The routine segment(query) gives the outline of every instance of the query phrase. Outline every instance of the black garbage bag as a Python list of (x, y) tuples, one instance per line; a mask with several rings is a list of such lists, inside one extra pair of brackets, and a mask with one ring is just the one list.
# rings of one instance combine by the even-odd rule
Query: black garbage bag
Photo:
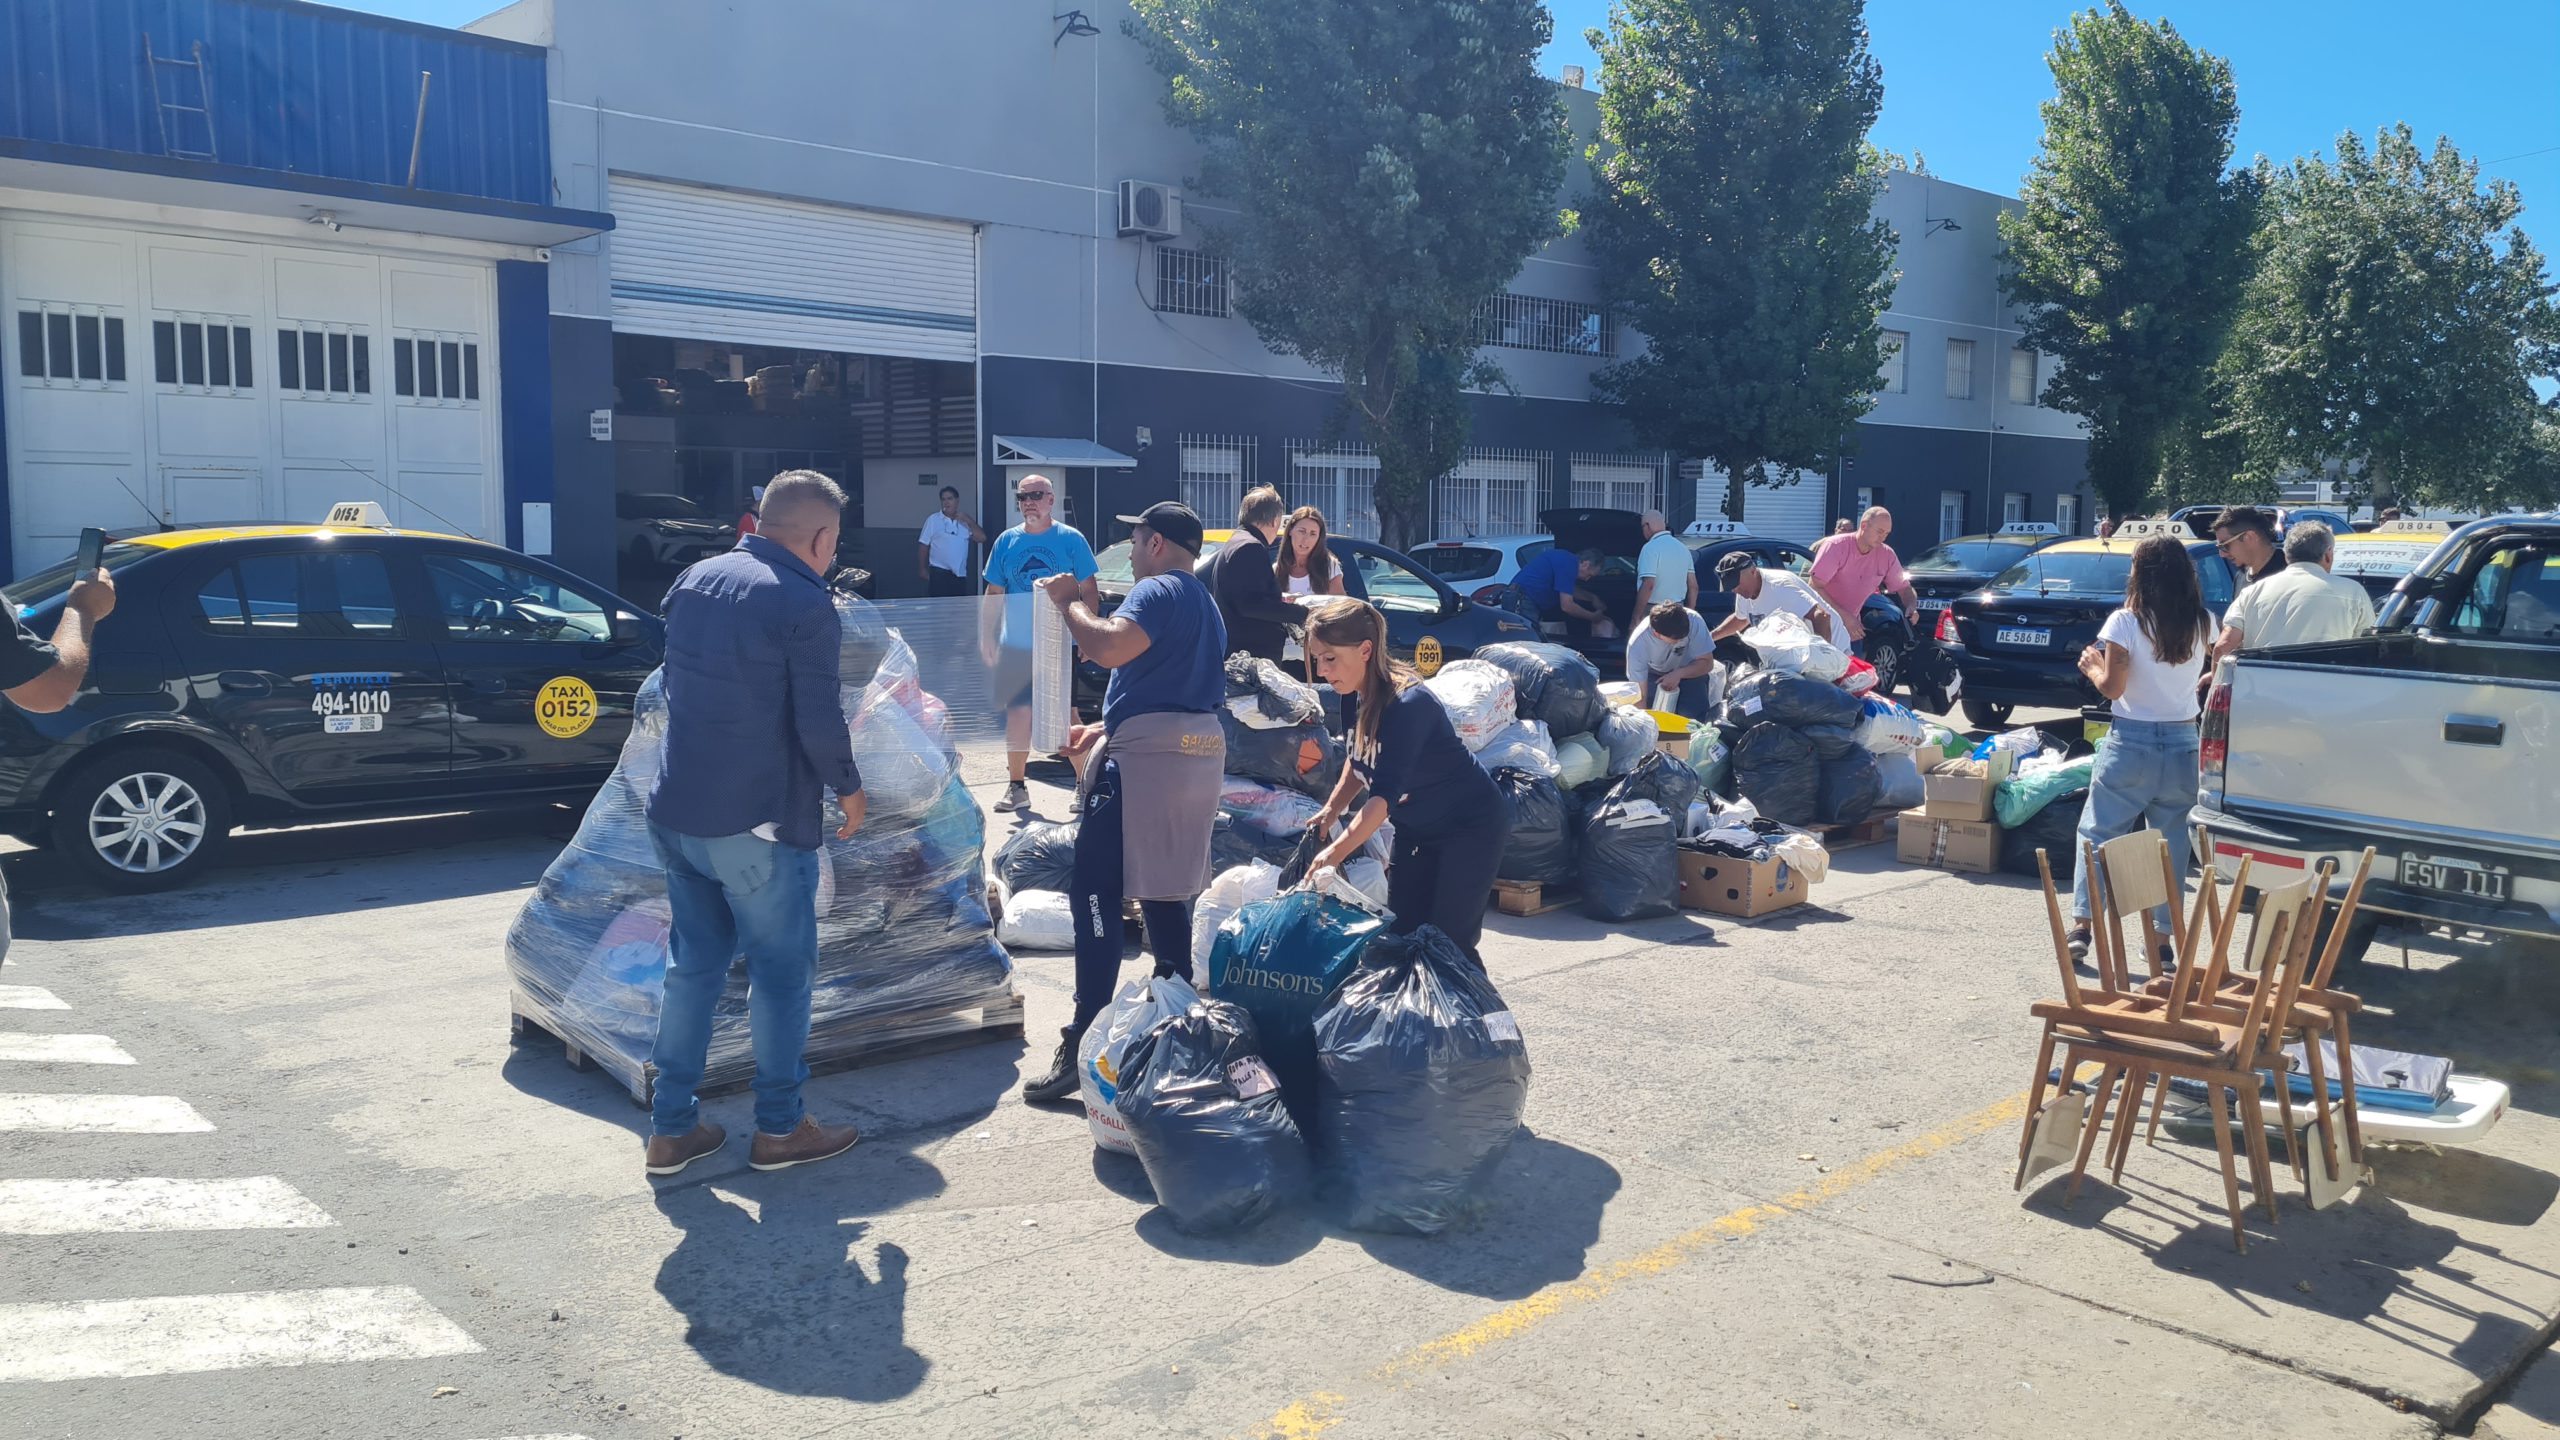
[(1811, 742), (1795, 730), (1781, 724), (1763, 723), (1750, 728), (1734, 748), (1732, 771), (1739, 797), (1750, 800), (1760, 815), (1792, 825), (1814, 824), (1820, 808), (1821, 769)]
[(2077, 863), (2076, 829), (2087, 799), (2086, 788), (2055, 797), (2020, 825), (2003, 830), (2001, 839), (2000, 870), (2033, 878), (2037, 876), (2036, 851), (2044, 848), (2058, 884), (2068, 884)]
[(1836, 725), (1822, 724), (1794, 726), (1810, 742), (1817, 759), (1827, 762), (1864, 749), (1852, 729)]
[(1568, 798), (1553, 779), (1533, 771), (1506, 767), (1493, 771), (1493, 781), (1511, 806), (1511, 826), (1496, 876), (1502, 879), (1552, 885), (1568, 885), (1575, 877), (1574, 827)]
[(1820, 759), (1818, 813), (1822, 824), (1851, 824), (1864, 820), (1881, 805), (1883, 778), (1872, 753), (1853, 745), (1842, 755)]
[(994, 873), (1010, 893), (1028, 890), (1068, 891), (1072, 879), (1077, 821), (1055, 823), (1035, 822), (1018, 829), (997, 851), (993, 861)]
[(1259, 1050), (1282, 1085), (1284, 1099), (1304, 1124), (1314, 1101), (1316, 1072), (1312, 1024), (1330, 993), (1352, 970), (1365, 945), (1385, 927), (1380, 915), (1309, 890), (1294, 890), (1247, 905), (1217, 931), (1208, 960), (1209, 987), (1216, 998), (1242, 1006), (1252, 1017), (1259, 1035)]
[(1214, 874), (1261, 859), (1277, 865), (1287, 862), (1300, 844), (1300, 835), (1269, 832), (1224, 812), (1214, 816), (1211, 840), (1211, 867)]
[(1325, 729), (1313, 724), (1266, 729), (1245, 725), (1224, 708), (1220, 713), (1226, 748), (1224, 767), (1225, 774), (1288, 788), (1319, 798), (1327, 797), (1340, 776), (1342, 753), (1340, 743)]
[(1630, 921), (1672, 914), (1677, 908), (1678, 881), (1675, 850), (1680, 818), (1647, 798), (1612, 792), (1587, 814), (1581, 832), (1577, 866), (1584, 915), (1608, 921)]
[(1295, 725), (1322, 724), (1326, 714), (1313, 686), (1289, 674), (1275, 662), (1239, 651), (1228, 658), (1224, 669), (1226, 697), (1231, 700), (1250, 697), (1258, 714), (1270, 720)]
[(1315, 1023), (1319, 1066), (1319, 1127), (1348, 1227), (1432, 1236), (1465, 1217), (1516, 1132), (1523, 1114), (1531, 1069), (1518, 1026), (1487, 978), (1443, 932), (1426, 924), (1410, 934), (1376, 936)]
[(1277, 1079), (1260, 1055), (1254, 1021), (1240, 1006), (1206, 998), (1186, 1013), (1156, 1026), (1125, 1054), (1115, 1104), (1156, 1195), (1175, 1227), (1193, 1235), (1229, 1230), (1258, 1222), (1276, 1207), (1297, 1200), (1310, 1188), (1311, 1167), (1304, 1140), (1283, 1102)]
[(1544, 642), (1507, 642), (1479, 648), (1472, 657), (1496, 665), (1510, 675), (1514, 685), (1515, 715), (1545, 723), (1556, 740), (1593, 731), (1609, 705), (1599, 693), (1599, 674), (1587, 658), (1566, 647)]
[(1791, 727), (1826, 725), (1854, 727), (1862, 717), (1861, 699), (1831, 683), (1774, 671), (1760, 671), (1734, 683), (1726, 697), (1725, 718), (1734, 724), (1749, 725), (1772, 722)]
[(1698, 798), (1702, 788), (1698, 774), (1683, 761), (1659, 750), (1652, 750), (1641, 756), (1631, 771), (1608, 782), (1612, 792), (1626, 797), (1650, 799), (1676, 818), (1685, 816), (1689, 805)]

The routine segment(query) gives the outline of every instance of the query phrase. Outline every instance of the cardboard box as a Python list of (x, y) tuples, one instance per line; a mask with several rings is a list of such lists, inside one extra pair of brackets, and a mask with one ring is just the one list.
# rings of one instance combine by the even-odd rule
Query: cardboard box
[(1930, 767), (1924, 777), (1924, 810), (1930, 818), (1959, 821), (1991, 821), (1995, 815), (1994, 796), (1998, 785), (2009, 777), (2014, 758), (2008, 751), (1998, 750), (1985, 760), (1943, 760)]
[(1777, 857), (1757, 861), (1716, 855), (1685, 848), (1678, 850), (1680, 906), (1747, 918), (1768, 914), (1803, 902), (1809, 897), (1809, 883), (1804, 871)]
[(1897, 822), (1897, 856), (1905, 863), (1973, 873), (1994, 873), (1999, 868), (2002, 828), (1995, 822), (1941, 819), (1919, 809), (1902, 811)]

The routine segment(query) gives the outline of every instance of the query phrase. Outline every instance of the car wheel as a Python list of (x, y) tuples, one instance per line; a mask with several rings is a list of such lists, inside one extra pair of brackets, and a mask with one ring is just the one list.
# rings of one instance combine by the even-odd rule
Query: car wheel
[(1970, 725), (1985, 729), (1998, 729), (2006, 726), (2013, 712), (2013, 704), (2006, 702), (1997, 702), (1966, 697), (1961, 702), (1963, 714)]
[(75, 773), (60, 792), (53, 814), (54, 848), (76, 872), (107, 888), (125, 892), (156, 891), (187, 883), (208, 867), (228, 837), (231, 803), (225, 782), (203, 763), (177, 751), (141, 747), (115, 752)]
[(1877, 680), (1872, 692), (1888, 699), (1902, 678), (1903, 653), (1900, 647), (1889, 640), (1877, 639), (1869, 647), (1872, 653), (1866, 657), (1877, 673)]

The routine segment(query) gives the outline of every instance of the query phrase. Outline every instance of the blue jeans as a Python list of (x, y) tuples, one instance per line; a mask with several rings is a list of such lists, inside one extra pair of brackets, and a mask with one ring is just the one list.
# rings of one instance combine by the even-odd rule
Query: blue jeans
[[(2191, 851), (2190, 815), (2199, 787), (2199, 735), (2195, 722), (2156, 722), (2116, 718), (2098, 752), (2085, 805), (2076, 830), (2081, 845), (2096, 846), (2147, 825), (2163, 833), (2168, 845), (2173, 872), (2183, 880)], [(2076, 847), (2071, 911), (2074, 921), (2086, 921), (2091, 914), (2090, 877)], [(2155, 911), (2165, 933), (2175, 933), (2175, 916), (2166, 908)]]
[(666, 872), (673, 923), (658, 1035), (654, 1047), (653, 1134), (682, 1135), (695, 1128), (715, 1009), (734, 959), (742, 952), (747, 960), (758, 1130), (778, 1137), (795, 1131), (804, 1115), (800, 1088), (810, 1073), (804, 1059), (811, 1021), (811, 995), (816, 958), (817, 853), (742, 834), (713, 838), (689, 837), (652, 823), (651, 838)]

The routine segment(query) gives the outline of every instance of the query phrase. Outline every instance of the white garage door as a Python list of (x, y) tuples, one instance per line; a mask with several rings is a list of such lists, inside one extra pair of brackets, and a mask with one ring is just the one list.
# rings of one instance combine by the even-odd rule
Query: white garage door
[(614, 325), (617, 330), (687, 339), (718, 340), (840, 352), (965, 361), (975, 357), (975, 243), (969, 226), (615, 175), (610, 195), (617, 226), (610, 240)]
[(501, 539), (491, 264), (251, 242), (131, 227), (26, 218), (0, 225), (0, 303), (3, 307), (12, 559), (22, 575), (70, 552), (80, 529), (259, 522), (314, 523), (338, 500), (375, 500), (396, 524)]
[[(1786, 540), (1808, 546), (1830, 531), (1828, 478), (1818, 472), (1795, 472), (1794, 482), (1774, 487), (1752, 486), (1745, 492), (1745, 512), (1740, 518), (1752, 535)], [(1692, 460), (1684, 464), (1681, 472), (1694, 480), (1698, 516), (1705, 518), (1724, 516), (1728, 486), (1723, 471)]]

